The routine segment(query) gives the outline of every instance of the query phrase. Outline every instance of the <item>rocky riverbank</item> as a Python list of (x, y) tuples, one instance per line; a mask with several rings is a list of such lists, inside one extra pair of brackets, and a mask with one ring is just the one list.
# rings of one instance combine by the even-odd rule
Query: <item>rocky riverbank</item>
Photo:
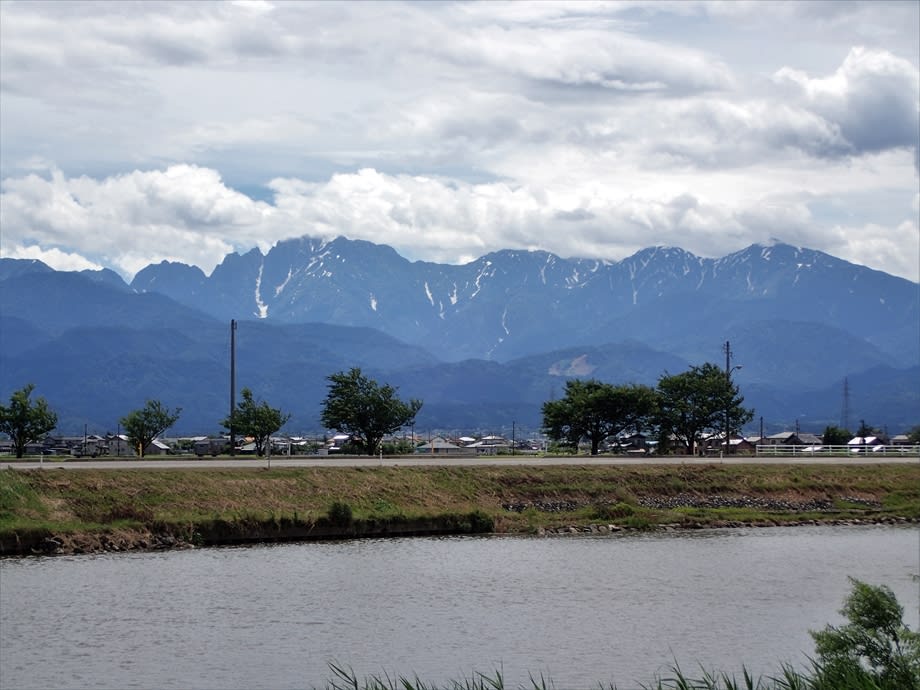
[(640, 530), (668, 531), (731, 528), (753, 528), (832, 525), (837, 526), (885, 525), (898, 526), (905, 526), (913, 524), (920, 524), (920, 520), (904, 518), (881, 518), (872, 519), (791, 520), (793, 521), (769, 520), (753, 522), (746, 522), (723, 520), (716, 520), (705, 523), (697, 522), (666, 523), (650, 527), (636, 528), (614, 524), (592, 524), (584, 526), (571, 525), (553, 528), (540, 528), (537, 533), (540, 536), (603, 535)]

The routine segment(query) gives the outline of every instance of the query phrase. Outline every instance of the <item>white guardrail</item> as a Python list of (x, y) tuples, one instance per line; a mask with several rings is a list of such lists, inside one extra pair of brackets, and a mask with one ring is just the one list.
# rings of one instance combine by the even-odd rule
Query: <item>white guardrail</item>
[(876, 457), (885, 455), (902, 457), (906, 455), (920, 456), (920, 445), (828, 445), (756, 445), (756, 456), (847, 456), (851, 457), (868, 456)]

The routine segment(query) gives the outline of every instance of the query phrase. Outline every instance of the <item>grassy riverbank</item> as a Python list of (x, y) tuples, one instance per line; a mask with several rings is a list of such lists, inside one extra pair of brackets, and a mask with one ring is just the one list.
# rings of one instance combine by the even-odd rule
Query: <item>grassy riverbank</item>
[(600, 529), (781, 524), (814, 521), (849, 521), (920, 520), (920, 465), (800, 465), (694, 466), (402, 467), (352, 468), (26, 471), (0, 470), (0, 539), (5, 553), (15, 552), (14, 544), (49, 538), (56, 549), (97, 550), (103, 548), (145, 548), (189, 541), (203, 543), (371, 534), (380, 527), (416, 525), (463, 532), (533, 533), (589, 529), (592, 525)]

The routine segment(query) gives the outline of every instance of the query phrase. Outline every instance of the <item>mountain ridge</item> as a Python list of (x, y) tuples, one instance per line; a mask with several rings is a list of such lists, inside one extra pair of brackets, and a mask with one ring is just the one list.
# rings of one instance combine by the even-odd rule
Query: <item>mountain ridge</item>
[[(755, 245), (717, 259), (702, 258), (675, 247), (650, 247), (618, 262), (595, 259), (565, 259), (541, 250), (499, 250), (462, 265), (409, 262), (390, 247), (341, 237), (328, 241), (306, 237), (280, 242), (264, 255), (257, 250), (227, 256), (196, 293), (166, 288), (164, 294), (220, 318), (253, 317), (282, 322), (314, 321), (373, 327), (429, 350), (452, 362), (473, 357), (505, 361), (545, 349), (540, 341), (546, 338), (562, 347), (568, 343), (555, 336), (577, 324), (590, 324), (598, 320), (632, 319), (670, 299), (692, 296), (699, 301), (713, 301), (711, 311), (731, 314), (741, 309), (766, 309), (760, 315), (788, 319), (803, 305), (814, 305), (808, 318), (852, 333), (861, 329), (853, 322), (865, 316), (889, 324), (918, 322), (917, 284), (813, 250), (783, 244)], [(885, 346), (902, 366), (917, 361), (920, 351), (909, 328)], [(149, 266), (136, 275), (130, 286), (141, 292), (164, 291), (158, 266)], [(542, 329), (532, 321), (544, 321)]]
[(781, 244), (752, 246), (718, 259), (705, 259), (674, 247), (649, 247), (619, 262), (590, 259), (564, 259), (544, 251), (501, 250), (460, 266), (408, 261), (388, 246), (340, 238), (330, 241), (304, 237), (279, 243), (266, 253), (229, 254), (209, 277), (196, 267), (170, 261), (147, 266), (128, 284), (111, 271), (58, 272), (36, 261), (0, 259), (0, 398), (30, 381), (37, 384), (36, 392), (61, 405), (68, 429), (94, 423), (112, 431), (113, 421), (151, 396), (182, 407), (185, 432), (213, 433), (226, 411), (230, 319), (238, 320), (240, 385), (292, 412), (295, 429), (315, 429), (328, 374), (353, 366), (401, 387), (401, 393), (426, 400), (419, 426), (497, 428), (509, 420), (538, 428), (541, 402), (561, 393), (572, 376), (653, 385), (661, 375), (706, 362), (723, 363), (722, 344), (730, 340), (739, 369), (733, 376), (769, 429), (798, 423), (803, 429), (839, 419), (843, 379), (860, 382), (865, 398), (854, 393), (853, 414), (900, 429), (920, 423), (920, 392), (915, 391), (920, 352), (919, 285), (818, 252)]

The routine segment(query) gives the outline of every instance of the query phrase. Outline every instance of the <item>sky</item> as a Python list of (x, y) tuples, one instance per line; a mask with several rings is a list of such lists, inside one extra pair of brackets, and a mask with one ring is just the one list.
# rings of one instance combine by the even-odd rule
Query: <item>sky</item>
[(754, 244), (785, 243), (815, 249), (914, 281), (920, 280), (920, 1), (586, 2), (296, 2), (292, 1), (156, 2), (0, 0), (0, 257), (40, 259), (58, 270), (110, 267), (128, 280), (145, 265), (166, 260), (198, 265), (208, 274), (230, 252), (267, 251), (278, 241), (294, 237), (346, 237), (390, 245), (409, 260), (461, 264), (501, 249), (545, 250), (566, 258), (623, 259), (648, 246), (680, 247), (702, 257), (721, 257)]

